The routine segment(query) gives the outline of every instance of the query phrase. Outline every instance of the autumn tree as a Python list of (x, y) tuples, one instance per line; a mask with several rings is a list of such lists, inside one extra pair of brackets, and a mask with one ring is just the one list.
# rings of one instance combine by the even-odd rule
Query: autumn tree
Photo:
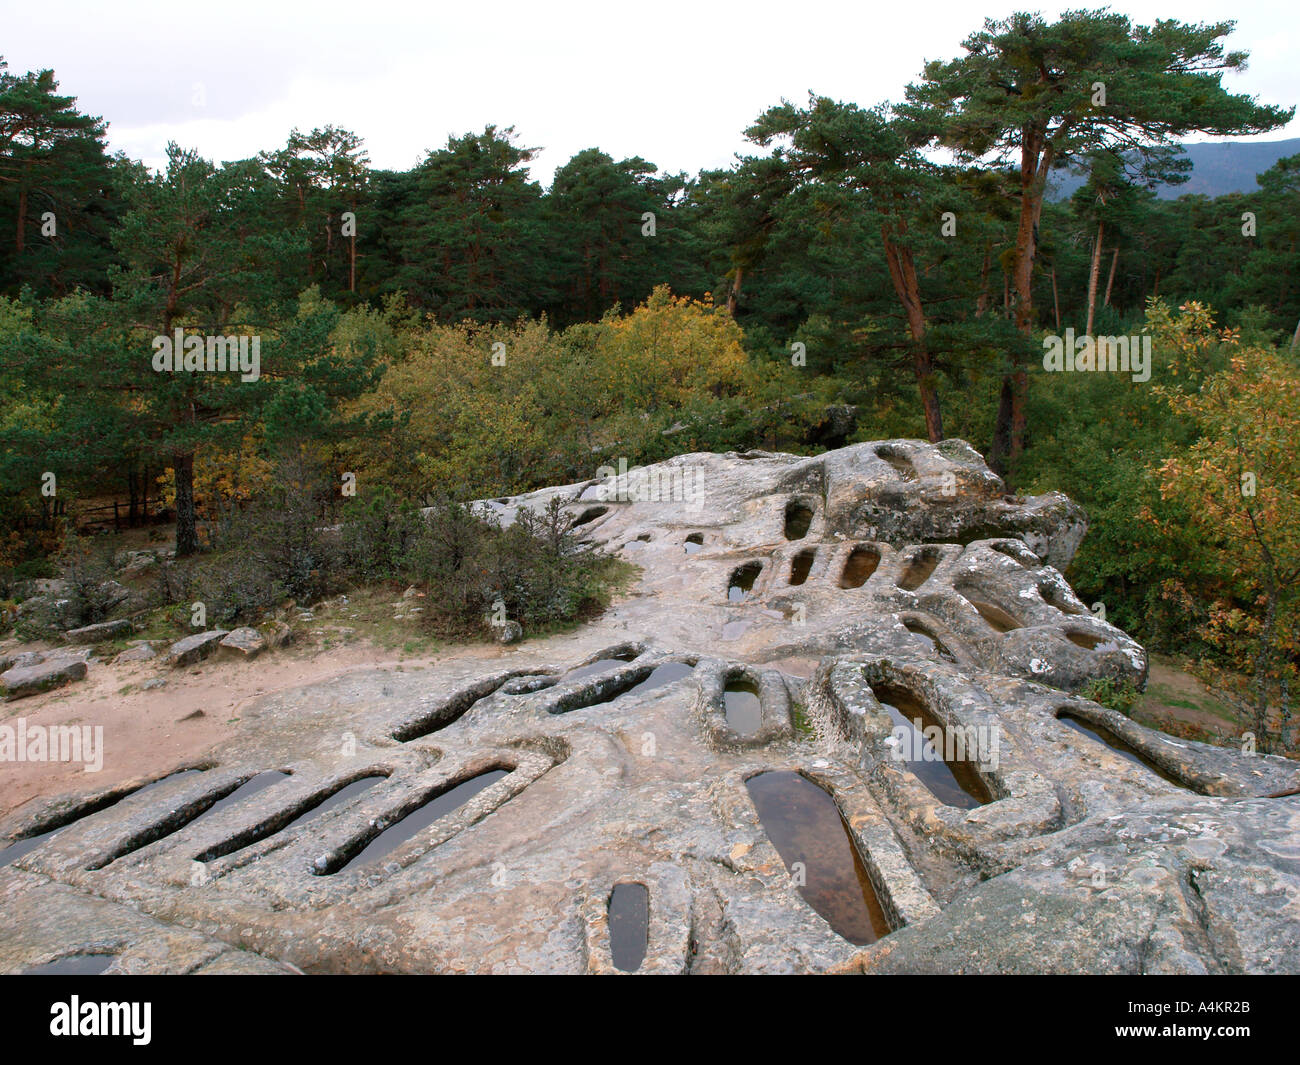
[[(1295, 402), (1300, 374), (1293, 362), (1263, 348), (1239, 348), (1232, 353), (1228, 368), (1206, 377), (1197, 389), (1162, 389), (1174, 413), (1191, 420), (1199, 434), (1194, 443), (1170, 456), (1159, 467), (1162, 498), (1180, 506), (1181, 521), (1191, 524), (1178, 533), (1197, 555), (1188, 567), (1188, 581), (1211, 597), (1207, 639), (1227, 654), (1229, 663), (1251, 676), (1250, 720), (1262, 749), (1283, 746), (1291, 719), (1290, 694), (1295, 684), (1300, 653), (1300, 446), (1300, 409)], [(1272, 726), (1269, 705), (1275, 692), (1280, 699), (1280, 725)], [(1185, 316), (1210, 324), (1208, 313), (1192, 305)]]

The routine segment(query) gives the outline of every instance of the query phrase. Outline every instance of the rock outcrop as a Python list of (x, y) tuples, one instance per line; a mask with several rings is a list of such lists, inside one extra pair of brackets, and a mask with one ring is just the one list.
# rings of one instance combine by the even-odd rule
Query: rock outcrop
[[(761, 453), (683, 456), (653, 467), (483, 504), (503, 521), (559, 497), (587, 541), (642, 567), (628, 594), (599, 619), (566, 635), (449, 652), (428, 670), (372, 670), (260, 699), (209, 762), (152, 782), (50, 802), (5, 827), (15, 845), (0, 855), (0, 889), (14, 918), (0, 932), (0, 971), (18, 971), (114, 938), (121, 971), (177, 971), (207, 966), (372, 972), (975, 972), (1300, 972), (1300, 796), (1300, 765), (1167, 738), (1079, 695), (1091, 678), (1145, 679), (1144, 649), (1081, 603), (1062, 576), (1087, 527), (1082, 512), (1062, 495), (1013, 498), (968, 445), (900, 440), (851, 446), (813, 458)], [(643, 885), (639, 919), (609, 905), (617, 885)], [(830, 802), (829, 818), (808, 806), (808, 793)], [(158, 928), (185, 928), (167, 948)], [(758, 784), (779, 800), (759, 808)]]

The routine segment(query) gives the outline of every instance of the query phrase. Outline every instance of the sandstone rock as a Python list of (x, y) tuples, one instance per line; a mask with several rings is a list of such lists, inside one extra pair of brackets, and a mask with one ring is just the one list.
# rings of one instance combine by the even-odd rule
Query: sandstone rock
[(87, 672), (86, 662), (77, 660), (62, 660), (42, 663), (25, 667), (15, 667), (0, 675), (0, 684), (3, 684), (6, 699), (11, 700), (34, 695), (83, 679)]
[(170, 646), (166, 656), (170, 665), (174, 667), (188, 666), (204, 659), (217, 651), (222, 638), (227, 635), (228, 630), (209, 630), (186, 637)]
[(258, 630), (250, 627), (242, 627), (229, 632), (220, 642), (220, 648), (226, 657), (240, 658), (246, 660), (254, 658), (266, 648), (267, 642)]
[(74, 643), (83, 644), (92, 644), (102, 641), (116, 638), (134, 631), (134, 626), (130, 619), (116, 619), (66, 631), (64, 636)]
[[(1144, 679), (1146, 652), (1124, 632), (1092, 616), (1060, 573), (1083, 535), (1082, 514), (1064, 496), (1012, 497), (967, 443), (900, 440), (861, 444), (813, 457), (763, 453), (686, 455), (639, 470), (484, 502), (503, 523), (558, 498), (588, 543), (634, 561), (640, 574), (605, 614), (576, 630), (510, 647), (447, 647), (427, 664), (349, 671), (305, 688), (268, 693), (240, 711), (240, 732), (211, 751), (211, 769), (169, 778), (94, 817), (69, 818), (92, 794), (30, 804), (0, 835), (11, 840), (57, 824), (60, 831), (0, 869), (10, 934), (0, 935), (0, 971), (13, 971), (85, 944), (141, 935), (151, 951), (115, 964), (134, 971), (170, 972), (193, 966), (192, 943), (125, 929), (119, 908), (164, 915), (169, 928), (218, 929), (253, 944), (267, 964), (328, 971), (613, 972), (610, 900), (616, 885), (644, 884), (648, 935), (639, 972), (1300, 972), (1298, 800), (1270, 797), (1300, 787), (1297, 763), (1165, 737), (1073, 693), (1094, 676)], [(828, 835), (801, 841), (808, 891), (800, 892), (758, 813), (750, 783), (768, 772), (797, 773), (834, 805)], [(869, 874), (884, 926), (848, 940), (843, 909), (863, 906), (860, 873), (853, 868), (823, 897), (825, 853), (844, 846), (846, 828)], [(364, 846), (430, 798), (463, 787), (466, 800), (372, 862), (349, 864)], [(358, 788), (321, 818), (284, 828), (310, 802), (342, 786)], [(260, 788), (199, 822), (184, 818), (242, 787)], [(148, 840), (129, 857), (87, 872), (127, 840)], [(735, 694), (758, 698), (753, 720), (731, 716)], [(912, 719), (933, 732), (937, 748), (917, 743)], [(202, 863), (207, 888), (190, 879), (196, 855)]]
[(0, 672), (13, 668), (27, 668), (43, 664), (63, 664), (71, 662), (80, 662), (87, 663), (92, 660), (93, 649), (86, 646), (62, 647), (45, 650), (37, 650), (21, 652), (12, 652), (4, 657), (0, 662), (4, 667)]
[(71, 662), (93, 662), (93, 647), (83, 645), (76, 646), (57, 647), (40, 653), (42, 663)]

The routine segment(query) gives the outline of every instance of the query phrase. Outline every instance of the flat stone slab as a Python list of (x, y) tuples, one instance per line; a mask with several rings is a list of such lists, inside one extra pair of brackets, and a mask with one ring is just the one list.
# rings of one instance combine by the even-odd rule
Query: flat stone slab
[(83, 679), (87, 673), (87, 664), (80, 660), (51, 661), (29, 666), (12, 668), (0, 676), (0, 684), (3, 684), (6, 699), (11, 701), (16, 699), (35, 695)]
[(126, 635), (134, 631), (133, 623), (128, 619), (117, 619), (94, 624), (71, 630), (65, 631), (65, 637), (75, 644), (92, 644)]
[(229, 630), (209, 630), (185, 638), (171, 645), (165, 656), (172, 667), (181, 667), (193, 664), (207, 658), (218, 650), (222, 639), (227, 635)]

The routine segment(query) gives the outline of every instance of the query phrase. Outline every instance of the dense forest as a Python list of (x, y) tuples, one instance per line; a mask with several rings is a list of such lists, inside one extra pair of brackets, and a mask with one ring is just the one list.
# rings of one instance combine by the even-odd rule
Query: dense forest
[[(104, 119), (83, 113), (50, 71), (0, 72), (0, 600), (21, 580), (50, 574), (73, 526), (115, 499), (120, 523), (175, 519), (177, 557), (211, 555), (255, 509), (293, 489), (311, 498), (311, 522), (333, 521), (349, 506), (439, 506), (590, 478), (614, 456), (635, 465), (698, 449), (807, 451), (893, 436), (969, 439), (1018, 493), (1060, 489), (1086, 507), (1092, 528), (1069, 579), (1138, 638), (1247, 679), (1250, 701), (1287, 704), (1300, 658), (1300, 364), (1300, 155), (1278, 161), (1248, 194), (1160, 199), (1154, 189), (1186, 177), (1177, 140), (1193, 134), (1248, 136), (1282, 128), (1294, 115), (1222, 87), (1248, 57), (1227, 47), (1232, 24), (1136, 23), (1109, 11), (988, 21), (968, 37), (959, 56), (927, 64), (896, 102), (776, 101), (744, 132), (753, 150), (726, 169), (674, 174), (589, 147), (558, 168), (548, 188), (529, 177), (537, 148), (508, 124), (451, 136), (407, 172), (371, 168), (362, 134), (327, 125), (243, 160), (216, 162), (174, 143), (159, 171), (110, 151)], [(1045, 337), (1150, 337), (1152, 373), (1054, 373), (1043, 364)], [(1059, 203), (1045, 195), (1051, 178), (1069, 172), (1083, 183)], [(219, 357), (241, 353), (240, 371), (208, 372), (216, 338)]]

